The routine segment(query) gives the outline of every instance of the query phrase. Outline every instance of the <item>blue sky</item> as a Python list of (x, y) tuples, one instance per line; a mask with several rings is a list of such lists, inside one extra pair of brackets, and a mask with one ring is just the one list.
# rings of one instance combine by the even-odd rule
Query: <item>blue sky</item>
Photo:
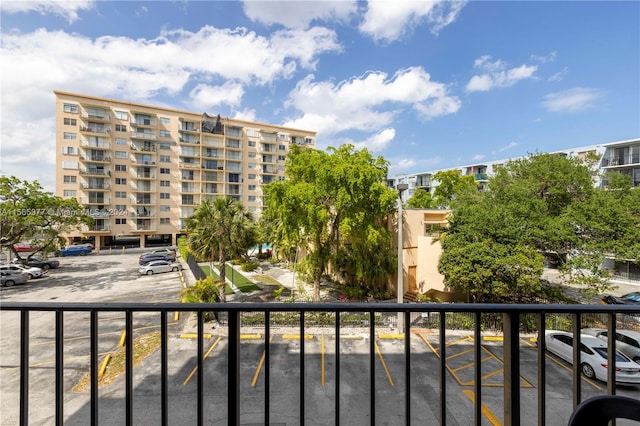
[(452, 1), (430, 3), (421, 1), (195, 1), (114, 2), (106, 1), (1, 1), (1, 133), (0, 170), (7, 175), (39, 180), (47, 189), (53, 190), (55, 176), (54, 89), (290, 126), (318, 131), (317, 148), (352, 143), (390, 161), (390, 175), (420, 172), (523, 155), (640, 137), (640, 2)]

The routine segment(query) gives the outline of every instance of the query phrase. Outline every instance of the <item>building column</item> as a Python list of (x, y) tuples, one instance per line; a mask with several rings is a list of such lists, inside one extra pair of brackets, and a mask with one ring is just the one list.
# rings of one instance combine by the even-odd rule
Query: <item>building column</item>
[(146, 247), (145, 244), (145, 234), (140, 234), (140, 248), (144, 248)]

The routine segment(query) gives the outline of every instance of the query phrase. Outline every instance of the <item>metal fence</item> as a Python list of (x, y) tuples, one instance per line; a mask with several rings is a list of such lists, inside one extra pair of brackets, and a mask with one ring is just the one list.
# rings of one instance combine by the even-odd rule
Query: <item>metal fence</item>
[[(198, 425), (205, 424), (204, 349), (204, 314), (208, 312), (224, 313), (228, 319), (225, 331), (228, 340), (225, 367), (228, 425), (240, 425), (240, 337), (242, 328), (251, 325), (251, 318), (259, 318), (264, 325), (265, 365), (270, 365), (269, 343), (273, 328), (296, 323), (301, 337), (310, 325), (332, 327), (337, 349), (340, 344), (342, 327), (358, 325), (369, 337), (370, 386), (368, 423), (376, 425), (376, 384), (373, 367), (376, 355), (374, 344), (376, 330), (385, 318), (397, 315), (407, 327), (402, 337), (404, 348), (404, 388), (397, 391), (404, 395), (404, 405), (399, 407), (406, 426), (412, 423), (410, 396), (412, 382), (410, 332), (418, 320), (425, 321), (438, 332), (440, 352), (439, 373), (439, 395), (422, 397), (439, 398), (438, 424), (445, 425), (449, 414), (447, 406), (445, 351), (447, 335), (452, 332), (447, 318), (463, 315), (471, 319), (467, 328), (479, 343), (485, 318), (493, 318), (496, 328), (499, 322), (503, 338), (504, 382), (504, 425), (522, 424), (520, 390), (520, 340), (524, 318), (532, 318), (528, 331), (534, 330), (542, 336), (548, 328), (548, 319), (554, 316), (571, 319), (565, 324), (574, 334), (574, 361), (579, 359), (580, 332), (584, 319), (597, 320), (614, 336), (620, 315), (639, 315), (640, 308), (632, 306), (604, 305), (416, 304), (329, 303), (325, 304), (288, 303), (166, 304), (116, 303), (101, 304), (88, 303), (40, 303), (2, 302), (0, 311), (19, 311), (19, 366), (20, 424), (28, 425), (31, 406), (29, 386), (30, 374), (30, 356), (37, 342), (30, 342), (30, 314), (46, 311), (55, 313), (55, 321), (52, 326), (55, 337), (55, 405), (51, 407), (50, 422), (63, 425), (65, 396), (64, 379), (64, 343), (65, 314), (73, 312), (89, 313), (88, 332), (90, 339), (90, 424), (97, 424), (100, 404), (98, 380), (99, 360), (98, 314), (103, 313), (123, 312), (125, 321), (125, 424), (133, 424), (134, 373), (133, 338), (133, 313), (160, 313), (160, 362), (154, 374), (158, 374), (157, 391), (160, 396), (160, 424), (169, 425), (168, 380), (168, 314), (178, 312), (196, 313), (197, 321), (197, 387), (195, 421)], [(538, 371), (537, 424), (546, 425), (545, 339), (538, 339)], [(473, 349), (475, 363), (474, 406), (474, 424), (482, 425), (483, 398), (480, 344), (475, 342)], [(297, 424), (305, 423), (305, 376), (304, 372), (305, 342), (300, 338), (299, 388), (293, 391), (300, 393)], [(340, 394), (341, 357), (338, 349), (335, 356), (335, 391), (333, 424), (341, 425)], [(270, 399), (271, 388), (269, 368), (265, 368), (265, 389), (263, 405), (265, 426), (271, 422)], [(608, 348), (609, 362), (607, 392), (615, 395), (615, 348), (611, 342)], [(581, 402), (580, 362), (573, 362), (573, 407)]]

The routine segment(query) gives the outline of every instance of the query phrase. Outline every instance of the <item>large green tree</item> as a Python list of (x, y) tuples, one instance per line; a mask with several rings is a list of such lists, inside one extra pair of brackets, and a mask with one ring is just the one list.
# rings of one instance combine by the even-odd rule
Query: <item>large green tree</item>
[(8, 249), (12, 252), (14, 257), (20, 257), (13, 247), (14, 244), (27, 241), (37, 242), (37, 249), (32, 255), (39, 253), (49, 253), (55, 251), (58, 245), (64, 245), (65, 241), (63, 234), (84, 225), (93, 225), (93, 219), (87, 215), (85, 209), (74, 199), (64, 199), (45, 191), (37, 181), (22, 180), (16, 177), (0, 176), (0, 246)]
[(436, 208), (437, 204), (436, 199), (432, 196), (430, 192), (421, 188), (417, 188), (414, 192), (412, 196), (408, 199), (406, 203), (409, 208), (429, 209)]
[(320, 279), (332, 265), (335, 272), (342, 272), (346, 279), (371, 287), (383, 286), (396, 265), (392, 245), (392, 234), (387, 228), (387, 216), (395, 210), (397, 194), (385, 184), (389, 164), (381, 157), (374, 158), (366, 149), (357, 150), (351, 145), (344, 145), (338, 148), (331, 147), (324, 151), (299, 147), (294, 145), (288, 155), (285, 172), (287, 179), (269, 184), (265, 188), (267, 210), (265, 214), (277, 224), (276, 229), (279, 240), (273, 241), (276, 247), (284, 241), (289, 247), (293, 244), (305, 251), (305, 263), (314, 284), (314, 300), (319, 300)]
[[(618, 186), (607, 190), (594, 187), (595, 175), (592, 160), (551, 154), (534, 154), (525, 158), (510, 162), (490, 177), (487, 191), (460, 191), (451, 204), (453, 210), (448, 231), (442, 242), (444, 251), (439, 267), (449, 285), (455, 289), (466, 290), (485, 299), (488, 294), (479, 286), (487, 286), (487, 280), (498, 280), (501, 284), (510, 282), (503, 274), (519, 270), (521, 275), (531, 278), (542, 273), (543, 258), (537, 254), (553, 254), (568, 261), (561, 267), (571, 283), (585, 284), (588, 292), (597, 293), (609, 288), (607, 273), (600, 268), (605, 255), (637, 259), (640, 227), (638, 211), (638, 191), (630, 189), (630, 183), (615, 176), (610, 179)], [(492, 286), (491, 300), (514, 299), (513, 294), (535, 290), (534, 282), (511, 281), (510, 287)], [(499, 259), (471, 257), (484, 252), (496, 258), (496, 253), (511, 260), (511, 271), (498, 267)], [(465, 265), (473, 265), (476, 277), (485, 276), (485, 280), (476, 279), (476, 285), (469, 281)]]
[(219, 274), (221, 283), (220, 290), (220, 301), (226, 301), (225, 291), (226, 273), (226, 262), (231, 256), (247, 251), (255, 242), (253, 218), (251, 213), (244, 211), (242, 204), (231, 198), (217, 198), (213, 201), (205, 200), (196, 210), (193, 216), (187, 219), (186, 226), (188, 247), (197, 258), (207, 259), (210, 263), (210, 267), (213, 271), (213, 263), (217, 258), (219, 265)]

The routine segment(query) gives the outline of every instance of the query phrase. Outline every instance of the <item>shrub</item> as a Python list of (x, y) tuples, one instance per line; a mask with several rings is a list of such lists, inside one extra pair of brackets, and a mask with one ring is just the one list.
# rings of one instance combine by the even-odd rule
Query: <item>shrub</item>
[[(221, 285), (224, 285), (219, 281), (214, 281), (214, 277), (210, 276), (206, 278), (196, 281), (195, 285), (188, 287), (181, 292), (181, 299), (183, 303), (211, 303), (219, 301), (219, 293)], [(204, 312), (203, 317), (204, 321), (210, 321), (214, 317), (213, 312)]]
[(255, 270), (259, 267), (259, 263), (257, 262), (250, 262), (246, 263), (242, 263), (241, 268), (242, 271), (245, 272), (250, 272)]

